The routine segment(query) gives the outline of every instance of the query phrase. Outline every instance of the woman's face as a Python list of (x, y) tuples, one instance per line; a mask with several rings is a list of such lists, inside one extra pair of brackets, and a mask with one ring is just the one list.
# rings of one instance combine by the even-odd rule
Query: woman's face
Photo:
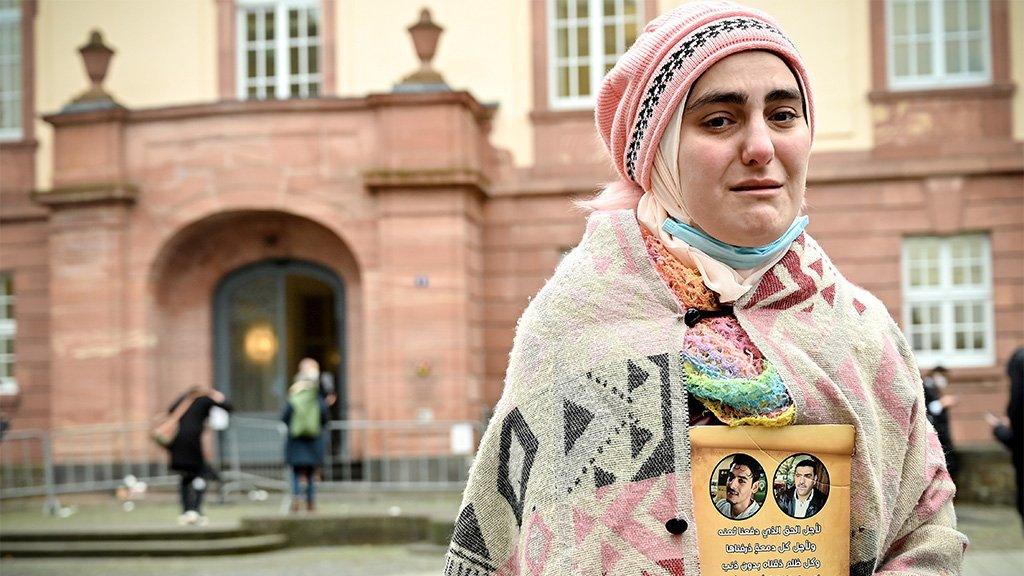
[(728, 244), (750, 247), (766, 244), (780, 237), (793, 222), (802, 207), (811, 141), (809, 128), (805, 119), (798, 82), (783, 60), (770, 52), (748, 51), (728, 56), (708, 69), (692, 87), (683, 113), (678, 160), (683, 204), (696, 226), (708, 234)]

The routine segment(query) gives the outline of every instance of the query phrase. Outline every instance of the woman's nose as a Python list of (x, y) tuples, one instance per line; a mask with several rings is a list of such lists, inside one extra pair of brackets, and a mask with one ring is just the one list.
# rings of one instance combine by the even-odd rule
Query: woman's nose
[(774, 156), (774, 145), (770, 128), (763, 119), (756, 119), (748, 124), (742, 145), (741, 158), (744, 166), (764, 166), (771, 162)]

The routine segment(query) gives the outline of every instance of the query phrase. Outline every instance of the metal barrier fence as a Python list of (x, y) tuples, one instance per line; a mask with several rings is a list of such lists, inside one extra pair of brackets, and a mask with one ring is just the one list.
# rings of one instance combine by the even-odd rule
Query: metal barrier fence
[(331, 423), (328, 430), (327, 457), (324, 468), (324, 483), (342, 486), (356, 485), (390, 489), (446, 489), (460, 487), (466, 482), (470, 465), (482, 432), (480, 424), (461, 422), (353, 422), (340, 421)]
[(62, 494), (117, 489), (128, 475), (143, 479), (150, 485), (170, 484), (176, 482), (176, 476), (169, 472), (163, 451), (148, 438), (148, 425), (141, 423), (102, 425), (61, 429), (49, 432), (34, 430), (7, 432), (0, 441), (0, 498), (31, 496), (46, 496), (45, 509), (53, 510), (59, 507), (58, 495)]
[[(333, 421), (325, 431), (325, 461), (321, 472), (324, 488), (371, 488), (393, 490), (423, 490), (460, 488), (467, 480), (469, 468), (483, 429), (478, 423), (459, 422), (364, 421)], [(238, 479), (250, 478), (275, 484), (289, 480), (289, 471), (284, 459), (284, 449), (288, 432), (284, 423), (265, 420), (235, 417), (225, 435), (222, 453), (227, 457), (226, 466)]]
[(284, 461), (284, 443), (287, 436), (287, 426), (281, 421), (255, 418), (232, 417), (230, 427), (221, 435), (218, 453), (220, 468), (226, 476), (236, 483), (229, 486), (228, 490), (236, 488), (238, 484), (283, 489), (288, 476)]
[(47, 511), (54, 511), (58, 505), (52, 465), (52, 453), (50, 435), (45, 432), (32, 430), (6, 433), (0, 443), (0, 498), (46, 495), (44, 507)]
[[(168, 468), (166, 451), (149, 439), (149, 423), (136, 423), (70, 428), (51, 431), (19, 431), (6, 433), (0, 441), (0, 499), (27, 496), (46, 496), (46, 509), (59, 506), (58, 495), (118, 489), (129, 474), (151, 485), (170, 485), (178, 479)], [(445, 490), (462, 488), (482, 432), (481, 424), (464, 422), (398, 422), (334, 421), (324, 430), (325, 462), (321, 471), (323, 488), (330, 490), (375, 489), (382, 490)], [(222, 494), (259, 487), (289, 491), (290, 470), (283, 456), (289, 430), (281, 421), (232, 416), (230, 426), (213, 439), (209, 452), (223, 479)]]

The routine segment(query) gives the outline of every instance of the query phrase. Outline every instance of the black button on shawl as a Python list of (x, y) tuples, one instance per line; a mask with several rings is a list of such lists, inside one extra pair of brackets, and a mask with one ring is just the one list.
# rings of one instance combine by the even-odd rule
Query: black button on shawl
[(681, 518), (673, 518), (666, 521), (665, 527), (668, 532), (674, 535), (681, 535), (688, 529), (688, 525), (685, 519)]

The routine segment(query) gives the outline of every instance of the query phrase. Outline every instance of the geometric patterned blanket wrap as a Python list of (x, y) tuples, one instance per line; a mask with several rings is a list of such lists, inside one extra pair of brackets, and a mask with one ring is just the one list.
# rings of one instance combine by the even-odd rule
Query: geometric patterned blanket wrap
[[(604, 576), (699, 575), (698, 546), (693, 517), (686, 383), (680, 354), (686, 329), (683, 308), (659, 276), (649, 257), (634, 212), (624, 210), (591, 214), (582, 242), (570, 252), (519, 320), (504, 387), (473, 464), (446, 561), (446, 576)], [(967, 539), (957, 530), (952, 504), (954, 490), (937, 437), (925, 419), (921, 379), (911, 351), (886, 309), (875, 297), (844, 279), (812, 238), (803, 233), (784, 256), (734, 308), (737, 319), (768, 360), (779, 370), (796, 407), (796, 424), (852, 424), (857, 429), (852, 471), (851, 574), (959, 575)], [(680, 536), (667, 532), (664, 522), (681, 516), (691, 524)]]

